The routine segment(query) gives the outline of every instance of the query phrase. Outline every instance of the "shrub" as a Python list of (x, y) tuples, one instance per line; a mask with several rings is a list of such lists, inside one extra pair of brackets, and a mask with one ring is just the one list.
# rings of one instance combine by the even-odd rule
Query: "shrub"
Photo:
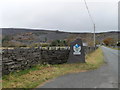
[(103, 42), (106, 46), (115, 45), (116, 43), (115, 39), (113, 38), (107, 37), (109, 38), (105, 38), (103, 41)]
[(68, 45), (67, 41), (63, 40), (55, 40), (51, 42), (50, 46), (68, 46)]

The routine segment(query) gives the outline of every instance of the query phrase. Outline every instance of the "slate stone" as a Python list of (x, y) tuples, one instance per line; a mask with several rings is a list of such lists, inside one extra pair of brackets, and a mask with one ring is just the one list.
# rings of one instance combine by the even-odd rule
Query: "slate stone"
[[(69, 56), (68, 63), (85, 63), (85, 52), (83, 46), (82, 40), (79, 38), (75, 40), (76, 41), (71, 42), (70, 48), (70, 52)], [(77, 51), (78, 49), (78, 53)], [(76, 51), (75, 52), (75, 50), (76, 50)]]
[[(4, 51), (2, 54), (2, 71), (3, 73), (1, 74), (8, 74), (12, 71), (21, 70), (24, 70), (29, 68), (33, 66), (33, 65), (42, 64), (62, 64), (67, 62), (68, 61), (70, 63), (81, 62), (85, 62), (85, 57), (84, 50), (82, 45), (82, 41), (78, 39), (76, 40), (72, 43), (71, 44), (71, 50), (69, 49), (63, 49), (51, 50), (47, 49), (45, 50), (41, 50), (41, 48), (28, 48), (30, 49), (25, 48), (24, 50), (24, 48), (20, 49), (22, 48), (13, 49), (13, 50), (6, 49), (2, 50)], [(73, 47), (75, 44), (76, 46), (74, 47), (79, 47), (80, 44), (81, 47), (81, 55), (73, 55)], [(84, 47), (85, 49), (85, 53), (88, 53), (95, 50), (93, 47)], [(79, 45), (76, 45), (77, 43)], [(69, 54), (70, 52), (70, 56)], [(11, 69), (12, 66), (12, 70)]]

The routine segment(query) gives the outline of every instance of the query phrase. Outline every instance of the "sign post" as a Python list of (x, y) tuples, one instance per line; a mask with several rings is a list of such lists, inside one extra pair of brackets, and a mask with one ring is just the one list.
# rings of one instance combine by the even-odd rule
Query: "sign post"
[(85, 63), (85, 54), (83, 46), (82, 40), (78, 38), (79, 39), (74, 40), (76, 41), (71, 42), (70, 48), (70, 52), (69, 56), (68, 63)]

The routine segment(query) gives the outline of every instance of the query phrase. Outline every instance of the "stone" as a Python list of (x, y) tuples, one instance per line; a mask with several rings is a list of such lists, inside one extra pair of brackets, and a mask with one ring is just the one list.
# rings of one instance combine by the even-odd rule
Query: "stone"
[[(29, 68), (35, 65), (40, 64), (62, 64), (68, 62), (70, 63), (85, 62), (85, 57), (84, 50), (82, 45), (82, 41), (78, 39), (72, 42), (70, 47), (62, 47), (60, 50), (60, 47), (54, 48), (49, 47), (48, 51), (47, 49), (45, 50), (41, 50), (41, 48), (22, 48), (22, 49), (20, 48), (11, 50), (9, 49), (4, 49), (4, 52), (2, 54), (2, 70), (3, 74), (2, 72), (3, 76), (4, 74), (8, 74), (12, 71), (20, 70), (24, 70)], [(95, 50), (94, 49), (93, 47), (83, 47), (85, 48), (85, 52), (88, 53)], [(75, 48), (77, 51), (77, 52), (74, 50)]]
[(83, 46), (82, 40), (78, 38), (79, 39), (74, 40), (76, 41), (71, 42), (70, 48), (70, 52), (69, 56), (68, 63), (85, 63), (85, 52)]

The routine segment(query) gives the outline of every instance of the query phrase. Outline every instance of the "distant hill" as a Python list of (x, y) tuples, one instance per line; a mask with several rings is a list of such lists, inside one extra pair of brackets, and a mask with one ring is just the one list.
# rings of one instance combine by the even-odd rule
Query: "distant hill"
[[(14, 42), (20, 42), (26, 44), (36, 43), (43, 42), (49, 42), (55, 40), (61, 40), (59, 39), (64, 40), (73, 39), (77, 37), (80, 37), (83, 41), (84, 42), (88, 43), (92, 41), (93, 41), (93, 33), (79, 33), (67, 32), (63, 32), (56, 30), (57, 31), (50, 30), (46, 30), (30, 29), (14, 28), (2, 28), (2, 34), (3, 38), (7, 36), (11, 37), (11, 41)], [(118, 33), (120, 33), (120, 32), (114, 31), (110, 32), (108, 32), (96, 33), (96, 40), (97, 42), (102, 43), (103, 40), (108, 37), (111, 37), (117, 40), (118, 40)]]

